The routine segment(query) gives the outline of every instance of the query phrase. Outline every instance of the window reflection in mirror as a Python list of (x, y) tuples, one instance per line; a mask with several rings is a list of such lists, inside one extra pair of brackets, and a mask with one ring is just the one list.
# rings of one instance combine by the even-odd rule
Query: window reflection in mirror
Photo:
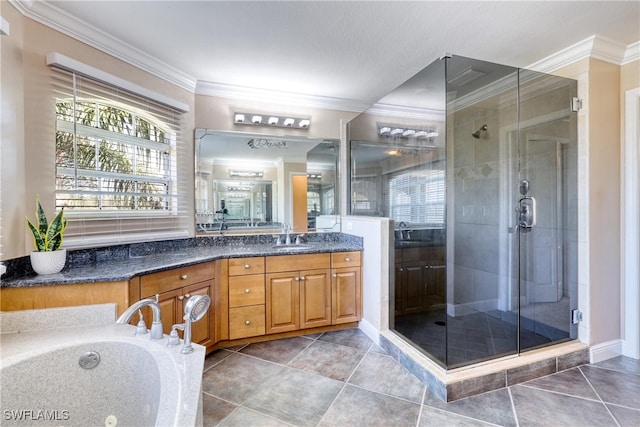
[(196, 171), (195, 184), (196, 230), (198, 234), (215, 233), (236, 234), (265, 233), (280, 233), (285, 224), (290, 225), (295, 233), (314, 231), (339, 231), (337, 189), (337, 168), (339, 145), (338, 140), (330, 140), (269, 136), (265, 135), (197, 129), (195, 135)]

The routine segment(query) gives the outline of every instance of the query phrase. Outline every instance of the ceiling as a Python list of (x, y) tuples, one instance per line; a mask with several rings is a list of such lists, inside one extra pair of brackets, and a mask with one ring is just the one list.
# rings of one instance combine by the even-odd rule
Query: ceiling
[(197, 87), (208, 84), (257, 89), (347, 100), (368, 104), (375, 102), (439, 57), (448, 53), (519, 67), (526, 67), (592, 36), (596, 36), (622, 49), (640, 40), (640, 1), (541, 1), (535, 2), (513, 1), (446, 1), (394, 2), (378, 1), (258, 1), (49, 1), (11, 0), (27, 15), (131, 62), (176, 78), (197, 92)]

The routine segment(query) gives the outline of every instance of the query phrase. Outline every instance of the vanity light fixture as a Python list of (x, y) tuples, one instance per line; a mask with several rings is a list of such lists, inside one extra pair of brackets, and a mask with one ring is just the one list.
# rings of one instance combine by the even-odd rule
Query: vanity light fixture
[(284, 127), (305, 130), (309, 128), (311, 123), (311, 118), (307, 117), (284, 116), (268, 114), (270, 115), (256, 113), (236, 112), (234, 115), (234, 123), (237, 124), (257, 126)]
[(323, 176), (319, 173), (308, 173), (307, 176), (308, 179), (321, 179), (322, 177)]
[(407, 128), (398, 126), (388, 125), (378, 125), (378, 135), (380, 136), (398, 138), (404, 138), (411, 139), (409, 138), (422, 139), (432, 139), (438, 136), (440, 134), (432, 129), (423, 129)]
[(229, 170), (229, 173), (230, 177), (247, 178), (252, 178), (263, 177), (263, 172), (261, 171), (247, 171), (233, 170)]

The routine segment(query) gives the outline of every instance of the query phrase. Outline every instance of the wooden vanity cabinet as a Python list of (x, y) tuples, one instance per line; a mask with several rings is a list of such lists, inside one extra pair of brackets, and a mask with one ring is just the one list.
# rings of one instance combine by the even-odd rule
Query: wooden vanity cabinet
[(264, 257), (251, 257), (247, 258), (237, 258), (229, 260), (229, 277), (228, 281), (229, 313), (229, 336), (231, 340), (256, 336), (265, 335), (265, 285), (264, 268), (265, 264)]
[[(133, 280), (131, 286), (139, 286), (140, 299), (153, 298), (157, 295), (161, 311), (164, 333), (169, 334), (174, 324), (184, 323), (184, 305), (191, 296), (200, 295), (207, 295), (213, 300), (215, 262), (204, 263), (141, 276)], [(192, 342), (206, 346), (211, 346), (214, 342), (213, 330), (214, 320), (212, 304), (203, 318), (196, 322), (192, 323)], [(144, 307), (143, 314), (148, 327), (150, 328), (153, 317), (150, 307)], [(137, 323), (137, 316), (133, 315), (132, 324)], [(182, 332), (178, 332), (182, 337)]]
[(332, 325), (354, 322), (360, 320), (362, 316), (361, 273), (361, 252), (342, 252), (340, 253), (332, 253), (332, 258), (331, 262), (332, 268), (331, 273), (332, 281), (331, 290), (332, 300)]
[(330, 274), (331, 259), (329, 253), (317, 254), (287, 255), (266, 257), (266, 334), (295, 331), (301, 329), (331, 325), (331, 285)]
[(445, 274), (445, 246), (425, 246), (423, 247), (406, 248), (396, 251), (396, 265), (395, 288), (396, 315), (426, 312), (436, 306), (442, 306), (445, 302), (446, 279)]

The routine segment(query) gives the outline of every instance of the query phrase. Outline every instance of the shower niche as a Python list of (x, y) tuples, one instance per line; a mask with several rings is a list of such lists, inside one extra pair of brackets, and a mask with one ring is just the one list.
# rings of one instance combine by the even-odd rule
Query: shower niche
[(438, 59), (348, 123), (350, 206), (351, 215), (382, 216), (393, 220), (393, 263), (390, 294), (390, 329), (448, 370), (577, 338), (577, 325), (572, 323), (571, 311), (577, 308), (577, 113), (572, 109), (578, 88), (575, 80), (458, 56)]

